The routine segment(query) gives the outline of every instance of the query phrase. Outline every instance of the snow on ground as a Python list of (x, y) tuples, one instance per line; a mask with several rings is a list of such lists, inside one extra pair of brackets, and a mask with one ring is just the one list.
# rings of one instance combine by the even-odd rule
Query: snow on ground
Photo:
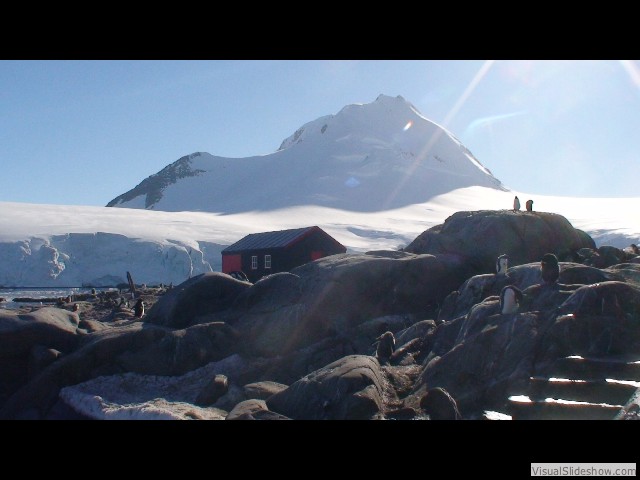
[[(319, 206), (297, 206), (265, 211), (252, 211), (226, 215), (200, 212), (166, 212), (119, 208), (0, 203), (0, 285), (33, 286), (56, 285), (76, 286), (102, 278), (118, 277), (124, 279), (127, 271), (132, 271), (135, 281), (177, 283), (202, 272), (221, 269), (221, 250), (250, 233), (318, 225), (353, 252), (383, 249), (396, 250), (408, 244), (425, 230), (442, 222), (458, 210), (511, 209), (514, 195), (518, 195), (523, 206), (528, 199), (534, 199), (533, 210), (553, 212), (565, 216), (576, 227), (589, 233), (599, 245), (611, 245), (621, 248), (633, 243), (640, 244), (640, 198), (582, 198), (541, 196), (482, 187), (467, 187), (433, 197), (429, 202), (376, 212), (348, 211)], [(93, 234), (99, 232), (104, 235), (65, 238), (66, 234)]]
[(141, 419), (156, 420), (191, 419), (195, 418), (219, 420), (224, 419), (226, 413), (215, 408), (201, 408), (194, 405), (198, 395), (210, 380), (219, 374), (235, 376), (245, 368), (245, 363), (238, 354), (234, 354), (220, 361), (211, 363), (183, 375), (173, 377), (135, 374), (130, 372), (116, 375), (98, 377), (76, 385), (63, 388), (60, 393), (60, 398), (68, 405), (81, 414), (94, 419), (125, 420)]

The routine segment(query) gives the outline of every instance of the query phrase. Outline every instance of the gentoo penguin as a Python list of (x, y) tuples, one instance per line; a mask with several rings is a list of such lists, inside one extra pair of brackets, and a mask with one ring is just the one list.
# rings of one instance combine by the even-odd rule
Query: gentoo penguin
[(532, 212), (533, 200), (527, 200), (526, 205), (526, 209), (528, 212)]
[(145, 305), (142, 299), (140, 298), (139, 298), (136, 303), (134, 307), (134, 312), (136, 317), (141, 318), (144, 316), (145, 309)]
[(521, 290), (516, 287), (512, 285), (507, 285), (501, 290), (500, 297), (500, 310), (502, 314), (509, 314), (517, 312), (521, 303), (523, 299), (523, 295)]
[(72, 311), (75, 312), (79, 311), (79, 304), (75, 303), (72, 308)]
[(520, 209), (520, 202), (518, 198), (518, 196), (515, 196), (513, 204), (513, 211), (519, 211)]
[(506, 254), (502, 254), (497, 258), (496, 263), (496, 270), (497, 274), (505, 274), (507, 273), (508, 265), (508, 255)]
[(377, 360), (381, 363), (386, 363), (394, 352), (395, 344), (395, 338), (392, 332), (388, 331), (379, 336), (376, 340), (378, 343), (376, 353)]
[(557, 257), (553, 253), (548, 253), (543, 256), (541, 262), (541, 273), (543, 281), (548, 284), (553, 284), (558, 280), (559, 274), (559, 266)]

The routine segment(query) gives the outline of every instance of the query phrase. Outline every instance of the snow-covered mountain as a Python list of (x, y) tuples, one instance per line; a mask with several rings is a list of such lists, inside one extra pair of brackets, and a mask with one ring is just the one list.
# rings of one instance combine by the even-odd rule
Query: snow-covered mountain
[(133, 189), (115, 198), (107, 206), (173, 211), (205, 211), (229, 214), (259, 210), (265, 211), (296, 206), (323, 206), (343, 210), (370, 212), (392, 209), (425, 202), (436, 196), (458, 188), (482, 186), (500, 190), (506, 190), (496, 178), (448, 131), (423, 116), (404, 98), (381, 95), (370, 104), (348, 105), (335, 115), (324, 116), (304, 125), (282, 143), (277, 151), (267, 155), (243, 158), (225, 158), (199, 152), (182, 158), (146, 179)]
[(108, 204), (125, 208), (42, 205), (0, 202), (0, 286), (52, 286), (111, 285), (125, 282), (129, 270), (137, 283), (179, 283), (202, 272), (221, 270), (221, 250), (250, 233), (318, 225), (353, 252), (384, 249), (394, 250), (409, 244), (421, 233), (459, 210), (510, 209), (515, 194), (523, 201), (534, 199), (534, 210), (553, 212), (566, 216), (574, 226), (588, 232), (599, 245), (606, 244), (621, 247), (640, 242), (640, 217), (637, 212), (638, 198), (598, 199), (541, 196), (507, 190), (453, 135), (426, 119), (401, 97), (381, 96), (372, 104), (347, 106), (335, 115), (320, 118), (305, 125), (284, 141), (277, 152), (263, 156), (238, 159), (221, 158), (204, 153), (184, 157)]

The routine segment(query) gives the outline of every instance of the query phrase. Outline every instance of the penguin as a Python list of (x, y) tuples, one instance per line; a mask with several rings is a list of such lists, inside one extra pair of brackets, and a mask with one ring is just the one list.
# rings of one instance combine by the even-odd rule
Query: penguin
[(528, 212), (532, 212), (533, 200), (527, 200), (526, 205), (526, 209)]
[(520, 202), (518, 196), (515, 196), (513, 204), (513, 211), (515, 212), (520, 210)]
[(72, 308), (72, 311), (75, 312), (79, 311), (79, 304), (75, 303)]
[(541, 273), (543, 281), (548, 284), (552, 284), (556, 283), (559, 277), (559, 266), (557, 257), (553, 253), (548, 253), (543, 256), (541, 262)]
[(381, 363), (386, 363), (394, 352), (395, 344), (395, 337), (391, 331), (387, 331), (375, 340), (378, 342), (376, 353), (377, 360)]
[(505, 274), (507, 273), (508, 265), (508, 255), (506, 254), (502, 254), (497, 258), (496, 263), (496, 270), (497, 274)]
[(630, 245), (630, 246), (634, 254), (635, 253), (636, 255), (640, 255), (640, 249), (637, 245), (633, 244)]
[(507, 285), (501, 290), (500, 297), (500, 310), (501, 314), (509, 314), (517, 312), (521, 303), (522, 303), (523, 297), (522, 291), (516, 287), (512, 285)]
[(134, 307), (134, 312), (136, 317), (141, 318), (144, 316), (145, 310), (145, 305), (142, 299), (140, 298), (139, 298), (136, 303)]

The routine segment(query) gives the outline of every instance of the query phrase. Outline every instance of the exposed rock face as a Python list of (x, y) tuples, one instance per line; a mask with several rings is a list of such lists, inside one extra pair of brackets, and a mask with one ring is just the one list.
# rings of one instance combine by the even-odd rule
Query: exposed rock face
[(480, 406), (498, 405), (504, 400), (511, 389), (528, 381), (532, 371), (540, 318), (536, 314), (530, 313), (505, 315), (491, 315), (485, 328), (471, 336), (467, 337), (442, 356), (436, 356), (430, 360), (416, 384), (414, 392), (421, 392), (427, 388), (442, 387), (455, 398), (462, 412), (476, 409)]
[(566, 355), (601, 356), (619, 354), (636, 354), (640, 349), (640, 330), (637, 325), (640, 317), (640, 289), (621, 282), (604, 282), (597, 284), (584, 286), (576, 290), (558, 309), (558, 315), (546, 334), (543, 349), (540, 355), (540, 362), (554, 359)]
[(420, 403), (421, 408), (429, 415), (431, 420), (459, 420), (463, 418), (460, 413), (456, 402), (446, 390), (437, 387), (427, 391), (421, 400)]
[[(485, 409), (504, 412), (509, 394), (525, 392), (531, 378), (573, 356), (637, 355), (640, 350), (640, 264), (629, 263), (624, 251), (603, 249), (597, 254), (624, 261), (603, 269), (571, 262), (558, 263), (559, 278), (545, 282), (541, 276), (541, 257), (498, 273), (470, 274), (478, 269), (475, 259), (458, 254), (417, 254), (383, 251), (327, 257), (285, 273), (269, 276), (252, 285), (218, 273), (193, 278), (163, 296), (144, 297), (153, 305), (144, 322), (114, 314), (116, 307), (107, 306), (103, 316), (80, 320), (77, 313), (48, 307), (27, 315), (0, 314), (0, 419), (33, 418), (326, 419), (431, 419), (480, 418)], [(499, 293), (508, 284), (523, 290), (517, 312), (501, 314)], [(82, 303), (81, 318), (94, 301), (94, 312), (103, 302), (90, 299)], [(519, 226), (521, 221), (499, 213), (500, 220)], [(467, 220), (479, 228), (485, 225), (473, 214)], [(375, 340), (396, 338), (383, 349)], [(518, 213), (525, 218), (538, 213)]]
[(362, 323), (374, 318), (398, 314), (424, 314), (432, 309), (454, 288), (464, 280), (467, 270), (456, 257), (448, 256), (415, 255), (398, 252), (379, 252), (369, 255), (346, 254), (330, 256), (294, 269), (292, 275), (279, 277), (272, 282), (286, 283), (286, 289), (276, 289), (267, 297), (251, 292), (262, 288), (259, 281), (238, 299), (238, 304), (247, 309), (231, 324), (245, 335), (247, 348), (256, 354), (272, 356), (290, 352), (335, 334), (346, 334)]
[(62, 309), (51, 307), (44, 307), (32, 313), (21, 314), (11, 311), (0, 310), (0, 404), (33, 376), (55, 361), (64, 353), (70, 352), (79, 345), (83, 331), (78, 329), (79, 319), (77, 314)]
[(453, 254), (458, 255), (475, 268), (477, 273), (495, 272), (495, 261), (500, 254), (507, 254), (511, 265), (516, 265), (539, 261), (545, 253), (555, 253), (561, 260), (582, 248), (595, 248), (595, 243), (587, 234), (573, 227), (564, 216), (546, 212), (515, 212), (511, 210), (464, 211), (458, 212), (446, 219), (444, 224), (433, 227), (420, 235), (403, 250), (414, 253), (441, 254)]
[(257, 382), (245, 385), (244, 388), (245, 395), (249, 398), (257, 399), (266, 400), (273, 395), (282, 391), (289, 387), (288, 386), (280, 383), (269, 381), (264, 381), (260, 382)]
[(228, 378), (224, 375), (219, 374), (215, 376), (202, 390), (194, 402), (199, 405), (210, 405), (214, 403), (228, 391), (229, 385)]
[(169, 186), (176, 183), (180, 179), (197, 176), (203, 174), (204, 170), (192, 168), (192, 159), (201, 155), (197, 152), (183, 157), (164, 168), (156, 174), (152, 175), (144, 180), (133, 189), (115, 198), (106, 205), (108, 207), (113, 207), (131, 200), (141, 195), (145, 195), (145, 208), (153, 208), (156, 203), (161, 200), (164, 190)]
[(294, 419), (370, 419), (383, 410), (385, 403), (393, 393), (375, 358), (367, 356), (349, 356), (329, 364), (324, 368), (312, 373), (296, 382), (286, 389), (270, 397), (266, 402), (269, 409)]
[(145, 318), (145, 322), (176, 328), (183, 328), (198, 323), (205, 323), (207, 316), (227, 310), (241, 293), (250, 287), (249, 283), (240, 281), (220, 272), (213, 272), (199, 275), (190, 279), (168, 291), (150, 310)]

